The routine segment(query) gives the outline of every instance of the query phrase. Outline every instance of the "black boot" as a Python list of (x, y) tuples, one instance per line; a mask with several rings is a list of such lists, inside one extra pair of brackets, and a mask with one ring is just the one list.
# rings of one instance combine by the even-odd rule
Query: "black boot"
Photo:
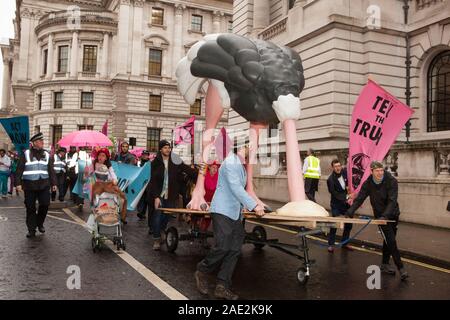
[(44, 226), (39, 226), (38, 229), (40, 233), (45, 233), (45, 229)]
[(36, 233), (35, 231), (29, 231), (26, 235), (27, 238), (34, 238)]

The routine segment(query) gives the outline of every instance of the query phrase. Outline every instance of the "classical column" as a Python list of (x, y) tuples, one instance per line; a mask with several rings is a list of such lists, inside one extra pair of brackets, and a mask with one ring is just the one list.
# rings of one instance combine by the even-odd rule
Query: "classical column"
[(20, 36), (19, 59), (19, 69), (18, 80), (22, 80), (26, 81), (28, 76), (28, 62), (30, 37), (31, 31), (30, 33), (31, 19), (31, 12), (25, 7), (21, 12), (21, 29)]
[(142, 45), (142, 28), (143, 14), (143, 10), (144, 0), (135, 0), (134, 3), (133, 27), (132, 40), (133, 47), (132, 56), (132, 61), (131, 74), (134, 76), (139, 76), (141, 73), (141, 67)]
[(117, 73), (119, 74), (126, 75), (128, 68), (128, 56), (129, 30), (130, 8), (130, 0), (120, 0), (119, 16), (118, 35), (118, 48)]
[(213, 14), (213, 29), (212, 33), (220, 33), (221, 31), (221, 19), (224, 15), (224, 13), (219, 11), (214, 11)]
[(172, 51), (173, 49), (172, 75), (173, 79), (176, 79), (175, 73), (177, 65), (181, 58), (184, 52), (183, 43), (183, 11), (186, 7), (185, 5), (177, 4), (175, 6), (174, 33)]
[(10, 85), (10, 62), (9, 58), (4, 58), (3, 61), (3, 75), (2, 92), (2, 96), (1, 109), (5, 110), (8, 106), (9, 99)]
[(72, 34), (71, 52), (70, 61), (70, 78), (76, 78), (78, 70), (77, 71), (78, 63), (78, 31), (74, 31)]
[(109, 49), (109, 38), (110, 36), (108, 32), (105, 32), (103, 36), (103, 45), (102, 54), (101, 69), (100, 74), (101, 78), (107, 78), (108, 76), (108, 69)]
[(255, 36), (270, 24), (270, 0), (257, 0), (259, 1), (254, 1), (253, 12), (253, 26), (252, 35)]
[(51, 79), (53, 76), (53, 67), (54, 61), (53, 57), (54, 53), (53, 42), (53, 35), (54, 34), (50, 33), (48, 39), (48, 43), (47, 66), (47, 72), (46, 77), (47, 79)]

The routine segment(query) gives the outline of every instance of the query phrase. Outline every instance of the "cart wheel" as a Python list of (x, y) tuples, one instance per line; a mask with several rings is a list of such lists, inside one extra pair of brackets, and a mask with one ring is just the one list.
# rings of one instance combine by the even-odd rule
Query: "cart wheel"
[(307, 272), (305, 268), (303, 267), (302, 267), (297, 270), (297, 278), (298, 282), (302, 285), (306, 285), (307, 282), (309, 278), (309, 275), (307, 275)]
[[(259, 241), (266, 241), (267, 239), (267, 234), (265, 229), (261, 226), (255, 226), (252, 231), (254, 238)], [(261, 249), (266, 245), (262, 244), (254, 244), (254, 247), (257, 249)]]
[(178, 232), (176, 228), (174, 227), (170, 227), (166, 232), (166, 243), (168, 252), (174, 253), (177, 248), (179, 240)]

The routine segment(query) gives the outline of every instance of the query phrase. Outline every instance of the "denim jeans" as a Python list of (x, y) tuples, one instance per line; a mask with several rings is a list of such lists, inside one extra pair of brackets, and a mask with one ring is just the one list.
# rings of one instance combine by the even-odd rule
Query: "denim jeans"
[[(341, 242), (343, 242), (349, 239), (350, 233), (352, 228), (352, 224), (350, 224), (346, 223), (345, 225), (344, 223), (344, 229)], [(336, 233), (337, 229), (335, 228), (330, 228), (330, 231), (328, 239), (328, 245), (331, 246), (335, 244)], [(341, 215), (345, 215), (346, 211), (347, 210), (341, 210), (334, 208), (332, 208), (331, 212), (333, 217), (336, 217)]]
[(1, 195), (7, 195), (8, 191), (8, 179), (9, 173), (0, 173), (0, 189)]
[[(166, 228), (170, 218), (170, 215), (166, 214), (155, 208), (155, 209), (152, 215), (152, 223), (153, 239), (160, 239), (161, 237), (161, 231), (165, 231)], [(175, 208), (175, 204), (170, 201), (169, 200), (160, 198), (161, 203), (160, 207), (167, 208)]]

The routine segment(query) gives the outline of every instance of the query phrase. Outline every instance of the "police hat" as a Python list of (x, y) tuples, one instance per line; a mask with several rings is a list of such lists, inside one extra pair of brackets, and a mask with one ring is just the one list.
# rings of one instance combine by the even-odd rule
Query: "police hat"
[(44, 138), (43, 134), (42, 133), (38, 133), (36, 134), (30, 138), (30, 142), (33, 142), (39, 140), (43, 140)]

